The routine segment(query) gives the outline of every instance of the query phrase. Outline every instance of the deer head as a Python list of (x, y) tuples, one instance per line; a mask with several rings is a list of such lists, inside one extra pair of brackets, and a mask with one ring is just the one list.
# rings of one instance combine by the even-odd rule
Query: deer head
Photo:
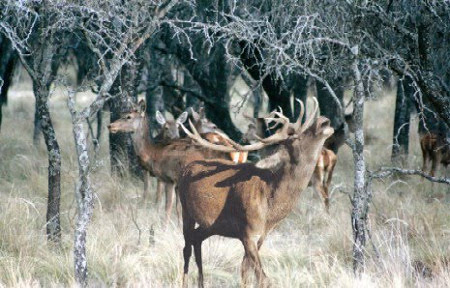
[(192, 107), (189, 109), (192, 120), (192, 121), (195, 127), (200, 134), (215, 132), (219, 130), (217, 126), (212, 122), (208, 119), (206, 118), (205, 111), (204, 107), (201, 107), (197, 113)]
[(145, 117), (145, 113), (146, 105), (144, 100), (141, 100), (136, 107), (134, 107), (130, 112), (126, 113), (119, 119), (115, 121), (107, 126), (110, 132), (114, 134), (120, 132), (129, 132), (134, 133), (142, 124)]
[(158, 124), (162, 127), (161, 135), (163, 139), (171, 140), (180, 138), (179, 130), (180, 124), (184, 123), (187, 120), (188, 114), (187, 112), (183, 112), (177, 119), (173, 120), (166, 120), (166, 119), (160, 111), (156, 111), (156, 120)]

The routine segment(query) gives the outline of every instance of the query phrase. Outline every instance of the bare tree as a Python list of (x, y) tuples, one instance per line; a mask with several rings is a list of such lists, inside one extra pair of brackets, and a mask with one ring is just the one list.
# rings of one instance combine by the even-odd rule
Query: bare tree
[(48, 153), (48, 187), (47, 226), (47, 235), (49, 240), (58, 242), (61, 236), (60, 217), (60, 191), (61, 157), (60, 148), (57, 141), (48, 104), (50, 93), (50, 86), (55, 77), (59, 61), (65, 50), (62, 44), (64, 40), (63, 33), (68, 27), (61, 25), (58, 9), (62, 2), (50, 3), (46, 1), (41, 3), (26, 1), (18, 3), (13, 1), (7, 1), (5, 10), (0, 23), (1, 31), (11, 42), (12, 46), (18, 54), (21, 62), (32, 79), (34, 96), (36, 101), (36, 115), (43, 134)]

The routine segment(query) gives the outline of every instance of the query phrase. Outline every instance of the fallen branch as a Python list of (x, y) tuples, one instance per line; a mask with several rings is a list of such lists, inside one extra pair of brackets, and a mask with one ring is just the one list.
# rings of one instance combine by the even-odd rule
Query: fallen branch
[(441, 183), (445, 184), (450, 185), (450, 180), (449, 178), (439, 177), (433, 177), (426, 173), (421, 170), (416, 170), (404, 169), (396, 167), (383, 167), (376, 171), (368, 171), (368, 174), (371, 179), (381, 179), (391, 177), (395, 175), (401, 174), (402, 175), (417, 175), (427, 179), (428, 180), (432, 182)]

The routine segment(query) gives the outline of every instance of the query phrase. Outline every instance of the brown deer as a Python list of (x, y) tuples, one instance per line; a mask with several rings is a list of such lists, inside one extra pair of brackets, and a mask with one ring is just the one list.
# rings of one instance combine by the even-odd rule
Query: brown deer
[(332, 178), (334, 169), (337, 162), (337, 155), (333, 151), (323, 147), (320, 154), (309, 185), (313, 187), (316, 192), (320, 193), (323, 199), (325, 207), (326, 212), (329, 213), (329, 187), (331, 183)]
[[(189, 163), (196, 160), (210, 159), (212, 158), (229, 159), (229, 152), (236, 152), (233, 150), (226, 153), (213, 151), (194, 144), (191, 139), (173, 139), (175, 140), (152, 143), (149, 132), (148, 119), (145, 112), (145, 101), (141, 100), (137, 108), (126, 114), (121, 118), (114, 122), (108, 125), (108, 127), (111, 133), (124, 132), (131, 132), (134, 148), (140, 164), (152, 176), (157, 178), (165, 183), (166, 199), (166, 203), (165, 207), (166, 213), (166, 223), (170, 218), (171, 212), (175, 198), (173, 191), (179, 175), (183, 168)], [(221, 136), (226, 139), (226, 134)], [(147, 178), (144, 182), (149, 183)]]
[(183, 287), (187, 287), (189, 262), (193, 247), (197, 266), (199, 270), (198, 287), (204, 287), (202, 266), (201, 247), (203, 241), (214, 234), (239, 239), (244, 246), (245, 254), (242, 262), (241, 273), (242, 285), (247, 286), (249, 268), (253, 268), (259, 286), (263, 286), (267, 278), (262, 267), (258, 251), (268, 233), (283, 219), (290, 213), (302, 192), (308, 185), (325, 141), (333, 132), (326, 117), (315, 118), (317, 107), (317, 101), (314, 97), (315, 110), (302, 126), (301, 124), (304, 108), (302, 102), (299, 120), (294, 123), (289, 123), (289, 119), (277, 111), (273, 113), (279, 118), (272, 117), (267, 120), (284, 124), (276, 133), (255, 143), (243, 146), (234, 143), (232, 148), (211, 143), (203, 139), (191, 124), (192, 133), (182, 126), (187, 134), (201, 145), (217, 151), (229, 152), (233, 148), (237, 151), (252, 151), (261, 149), (270, 145), (278, 144), (275, 153), (256, 163), (233, 164), (219, 159), (196, 161), (187, 166), (180, 178), (178, 188), (182, 206), (183, 224), (183, 233), (185, 238)]
[[(161, 127), (160, 131), (156, 137), (154, 141), (163, 143), (167, 141), (178, 139), (180, 138), (180, 131), (179, 129), (180, 123), (184, 123), (188, 117), (188, 113), (184, 112), (175, 120), (167, 120), (161, 112), (157, 110), (155, 117), (157, 122)], [(165, 187), (164, 182), (157, 178), (157, 186), (155, 202), (157, 204), (159, 203), (162, 195), (162, 191), (164, 190), (166, 191), (166, 200), (173, 196), (169, 196), (167, 193), (175, 193), (175, 191), (171, 191), (165, 190)], [(149, 182), (148, 171), (144, 171), (145, 175), (144, 176), (144, 190), (143, 199), (145, 202), (146, 196), (148, 193)]]
[(420, 144), (422, 152), (423, 160), (423, 164), (422, 171), (427, 172), (428, 168), (428, 164), (431, 160), (430, 176), (434, 177), (439, 164), (443, 164), (446, 169), (449, 163), (450, 165), (450, 151), (449, 144), (446, 139), (444, 135), (440, 135), (432, 133), (427, 133), (420, 137)]

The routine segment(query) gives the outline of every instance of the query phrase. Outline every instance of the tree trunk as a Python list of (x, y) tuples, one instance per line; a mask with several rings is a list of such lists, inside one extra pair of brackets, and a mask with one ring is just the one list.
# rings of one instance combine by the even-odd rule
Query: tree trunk
[[(123, 91), (126, 95), (125, 96), (128, 100), (137, 105), (138, 93), (138, 89), (139, 83), (141, 79), (142, 68), (141, 61), (135, 60), (124, 66), (122, 76), (122, 83)], [(141, 165), (139, 164), (137, 156), (135, 152), (130, 133), (126, 137), (127, 157), (129, 166), (129, 170), (132, 175), (138, 178), (142, 178), (143, 177)], [(140, 50), (137, 53), (137, 59), (140, 55)], [(127, 107), (130, 108), (130, 103), (128, 103)]]
[(2, 106), (7, 103), (7, 94), (10, 87), (12, 83), (12, 78), (14, 73), (14, 69), (16, 61), (16, 55), (13, 49), (10, 44), (10, 41), (2, 37), (0, 43), (0, 130), (1, 132), (2, 118)]
[[(158, 87), (155, 83), (153, 86), (155, 76), (152, 69), (149, 67), (147, 76), (146, 99), (146, 111), (149, 120), (150, 134), (152, 137), (157, 135), (159, 131), (157, 122), (155, 116), (157, 111), (164, 111), (164, 103), (162, 95), (162, 87)], [(148, 65), (152, 65), (150, 61)]]
[(353, 118), (355, 122), (355, 134), (353, 152), (355, 170), (354, 175), (354, 192), (352, 200), (352, 208), (351, 219), (354, 242), (353, 247), (353, 268), (355, 273), (358, 274), (363, 270), (365, 265), (364, 250), (367, 238), (367, 217), (371, 196), (370, 190), (366, 188), (366, 169), (364, 153), (364, 139), (363, 120), (365, 96), (364, 94), (365, 88), (361, 77), (361, 73), (359, 69), (358, 61), (354, 60), (352, 67), (353, 76), (355, 85)]
[(339, 105), (334, 98), (329, 92), (327, 88), (321, 82), (316, 82), (317, 91), (318, 99), (320, 110), (320, 114), (330, 119), (331, 125), (334, 128), (335, 132), (325, 143), (325, 147), (332, 150), (333, 152), (337, 154), (339, 149), (344, 143), (348, 136), (348, 130), (343, 109), (341, 107), (344, 107), (343, 99), (344, 95), (343, 80), (341, 79), (335, 79), (329, 83), (335, 92), (336, 96), (339, 101), (341, 106), (339, 108)]
[(404, 80), (398, 80), (397, 88), (396, 103), (395, 114), (394, 119), (393, 142), (391, 160), (395, 165), (404, 164), (409, 150), (409, 139), (410, 117), (410, 99), (413, 95), (414, 92), (412, 87), (410, 86), (412, 82), (409, 77)]
[(44, 138), (48, 153), (49, 166), (48, 167), (48, 203), (46, 220), (47, 220), (46, 226), (47, 236), (49, 240), (59, 242), (61, 237), (60, 214), (60, 198), (61, 192), (60, 188), (61, 168), (61, 157), (59, 145), (57, 141), (54, 128), (52, 124), (51, 118), (48, 105), (49, 86), (43, 86), (33, 82), (33, 89), (36, 101), (37, 114), (40, 121), (40, 125)]
[(41, 128), (39, 112), (38, 105), (38, 101), (36, 101), (35, 104), (34, 120), (33, 122), (34, 126), (33, 133), (33, 143), (34, 147), (39, 147), (40, 140)]
[[(109, 133), (110, 158), (111, 168), (111, 173), (116, 176), (123, 177), (130, 166), (129, 149), (130, 145), (132, 145), (130, 135), (127, 133)], [(110, 113), (110, 123), (111, 123), (119, 119), (122, 115), (130, 110), (128, 98), (126, 94), (122, 92), (119, 86), (121, 81), (117, 78), (111, 88), (110, 93), (116, 96), (109, 101)]]
[(86, 133), (83, 128), (83, 117), (82, 119), (74, 109), (75, 104), (72, 96), (69, 96), (68, 106), (72, 116), (73, 134), (76, 148), (79, 172), (79, 175), (76, 187), (77, 213), (76, 225), (74, 239), (74, 262), (75, 278), (78, 284), (82, 287), (87, 287), (87, 258), (86, 253), (87, 229), (91, 219), (94, 205), (92, 187), (91, 187), (89, 171), (89, 158)]

